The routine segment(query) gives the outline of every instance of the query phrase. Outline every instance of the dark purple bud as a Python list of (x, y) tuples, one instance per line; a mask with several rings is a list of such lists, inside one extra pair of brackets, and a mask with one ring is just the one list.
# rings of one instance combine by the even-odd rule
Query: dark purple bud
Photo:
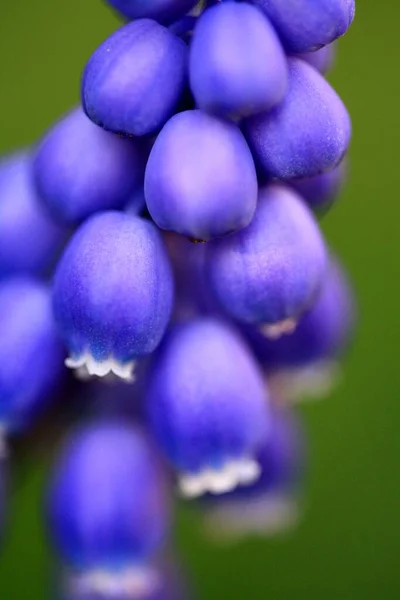
[(340, 163), (348, 147), (351, 134), (351, 123), (346, 109), (338, 95), (329, 84), (317, 71), (304, 61), (297, 58), (289, 58), (289, 90), (283, 102), (269, 112), (249, 118), (245, 123), (245, 131), (256, 160), (264, 174), (272, 178), (287, 179), (311, 177), (332, 169)]
[(247, 226), (252, 218), (256, 206), (257, 196), (257, 179), (253, 160), (247, 144), (239, 128), (233, 124), (195, 110), (176, 114), (166, 125), (157, 139), (150, 154), (145, 176), (145, 193), (147, 205), (152, 218), (160, 228), (183, 234), (191, 238), (204, 241), (224, 235)]
[(18, 431), (26, 427), (47, 405), (63, 380), (64, 370), (64, 352), (53, 318), (50, 292), (45, 285), (27, 278), (18, 277), (5, 280), (0, 286), (0, 321), (1, 325), (0, 348), (0, 415), (1, 427), (8, 432)]
[(84, 72), (82, 87), (82, 101), (85, 112), (92, 121), (107, 130), (128, 135), (141, 136), (155, 132), (160, 129), (172, 114), (179, 100), (185, 85), (187, 61), (187, 48), (185, 43), (161, 25), (149, 19), (142, 19), (128, 24), (118, 30), (97, 49), (89, 61)]
[(28, 153), (21, 153), (5, 160), (0, 163), (0, 279), (5, 276), (21, 273), (36, 275), (41, 274), (51, 265), (60, 250), (66, 234), (59, 226), (55, 224), (48, 212), (42, 205), (36, 191), (31, 172), (31, 158)]
[(279, 40), (272, 26), (259, 9), (250, 5), (224, 1), (209, 9), (199, 18), (194, 34), (190, 51), (190, 79), (191, 87), (199, 108), (218, 115), (236, 118), (240, 116), (250, 116), (270, 109), (282, 100), (286, 92), (288, 76), (286, 59)]
[(268, 431), (268, 396), (263, 379), (250, 352), (237, 333), (222, 322), (210, 319), (198, 319), (183, 325), (176, 326), (166, 338), (150, 370), (147, 397), (147, 406), (152, 432), (166, 456), (177, 471), (181, 492), (188, 497), (196, 497), (208, 492), (218, 494), (255, 481), (260, 473), (256, 455)]
[(151, 353), (159, 343), (169, 322), (173, 301), (173, 282), (170, 264), (160, 235), (152, 223), (130, 214), (109, 211), (95, 215), (80, 227), (71, 240), (56, 270), (53, 295), (55, 313), (58, 326), (70, 353), (67, 366), (80, 370), (84, 369), (91, 375), (104, 376), (111, 372), (124, 379), (131, 379), (134, 360)]
[(140, 432), (122, 421), (110, 420), (97, 422), (77, 430), (67, 442), (56, 464), (49, 492), (49, 531), (55, 547), (64, 562), (75, 570), (75, 575), (70, 582), (71, 592), (84, 597), (98, 594), (109, 599), (111, 591), (117, 597), (142, 597), (157, 587), (157, 575), (150, 562), (163, 545), (169, 526), (169, 511), (164, 476), (153, 450)]
[(39, 194), (48, 209), (60, 222), (71, 225), (77, 224), (93, 214), (102, 210), (122, 208), (143, 185), (145, 158), (137, 141), (124, 139), (105, 131), (91, 122), (79, 107), (54, 126), (41, 142), (35, 154), (33, 171)]
[(288, 187), (272, 185), (260, 190), (258, 206), (252, 222), (246, 229), (229, 237), (210, 243), (207, 247), (207, 261), (211, 287), (218, 301), (227, 314), (240, 321), (261, 325), (266, 336), (275, 337), (282, 333), (291, 333), (301, 315), (313, 301), (318, 293), (326, 272), (326, 253), (325, 244), (313, 215), (298, 195)]
[(352, 23), (355, 15), (355, 0), (283, 0), (252, 0), (252, 3), (260, 7), (271, 20), (280, 36), (287, 50), (292, 53), (311, 52), (329, 44), (339, 37), (345, 34)]

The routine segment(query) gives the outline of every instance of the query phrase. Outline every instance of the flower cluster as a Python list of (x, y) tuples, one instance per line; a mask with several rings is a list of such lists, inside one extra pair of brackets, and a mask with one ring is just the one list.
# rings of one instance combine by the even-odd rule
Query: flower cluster
[[(334, 41), (346, 32), (355, 15), (354, 0), (208, 0), (108, 0), (128, 21), (96, 49), (82, 72), (82, 102), (58, 122), (33, 146), (0, 162), (0, 413), (3, 438), (22, 433), (58, 395), (73, 372), (80, 382), (63, 397), (73, 393), (90, 421), (76, 426), (63, 445), (50, 482), (46, 509), (49, 535), (66, 571), (63, 594), (66, 600), (164, 599), (180, 597), (175, 566), (166, 560), (173, 491), (196, 502), (211, 536), (272, 533), (291, 524), (297, 515), (305, 468), (305, 438), (294, 404), (305, 397), (326, 395), (334, 382), (354, 325), (354, 303), (347, 276), (323, 238), (317, 219), (333, 204), (345, 179), (351, 127), (346, 108), (324, 76), (334, 61)], [(1, 510), (5, 488), (0, 472)]]

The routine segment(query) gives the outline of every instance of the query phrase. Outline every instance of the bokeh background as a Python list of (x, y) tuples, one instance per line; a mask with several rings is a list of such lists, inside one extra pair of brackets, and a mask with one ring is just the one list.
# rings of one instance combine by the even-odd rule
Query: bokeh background
[[(400, 52), (398, 30), (400, 3), (396, 0), (358, 0), (356, 21), (347, 37), (340, 42), (337, 64), (331, 79), (349, 108), (354, 122), (350, 181), (338, 205), (322, 223), (328, 239), (348, 266), (357, 290), (360, 316), (358, 337), (346, 364), (346, 379), (328, 400), (302, 409), (310, 437), (310, 475), (304, 517), (295, 532), (271, 540), (255, 539), (230, 547), (212, 544), (204, 537), (192, 511), (183, 511), (178, 518), (178, 543), (198, 591), (198, 597), (210, 600), (221, 598), (274, 599), (340, 600), (397, 599), (400, 595), (400, 150)], [(93, 50), (117, 25), (117, 19), (100, 0), (0, 0), (0, 152), (5, 152), (34, 142), (44, 129), (78, 100), (80, 71)], [(15, 600), (47, 599), (54, 564), (43, 533), (41, 502), (48, 465), (42, 454), (26, 455), (24, 468), (14, 476), (16, 495), (0, 563), (0, 597)]]

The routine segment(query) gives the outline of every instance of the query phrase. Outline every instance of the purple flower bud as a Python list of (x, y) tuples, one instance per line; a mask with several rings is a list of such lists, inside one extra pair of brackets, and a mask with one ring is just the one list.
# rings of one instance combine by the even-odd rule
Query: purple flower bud
[(5, 276), (19, 273), (40, 274), (51, 265), (60, 249), (65, 235), (62, 229), (55, 224), (48, 213), (42, 206), (36, 192), (31, 175), (31, 158), (26, 152), (7, 159), (0, 163), (0, 279)]
[(164, 477), (153, 451), (141, 433), (123, 422), (124, 421), (98, 422), (77, 430), (68, 441), (56, 464), (49, 494), (49, 530), (55, 547), (63, 560), (76, 570), (76, 577), (71, 582), (71, 588), (82, 595), (99, 594), (107, 598), (112, 591), (115, 596), (132, 597), (150, 591), (157, 582), (149, 561), (162, 546), (169, 526), (169, 512)]
[(27, 278), (6, 279), (0, 286), (0, 321), (1, 325), (0, 348), (0, 419), (3, 429), (13, 432), (24, 428), (44, 408), (62, 380), (64, 369), (64, 351), (56, 330), (51, 307), (51, 296), (46, 286)]
[(169, 460), (177, 470), (181, 492), (188, 497), (202, 496), (206, 491), (217, 494), (251, 483), (260, 475), (256, 454), (268, 430), (268, 399), (263, 379), (251, 354), (235, 332), (221, 322), (209, 319), (198, 319), (183, 325), (176, 326), (165, 340), (150, 370), (147, 397), (147, 406), (150, 424), (153, 434)]
[(61, 333), (70, 352), (70, 358), (66, 364), (72, 368), (86, 369), (90, 375), (104, 376), (111, 372), (122, 378), (130, 379), (134, 360), (152, 352), (160, 342), (169, 321), (173, 300), (173, 285), (171, 268), (160, 235), (151, 223), (133, 215), (110, 211), (96, 215), (81, 226), (71, 240), (59, 264), (55, 275), (53, 296), (56, 319)]
[(190, 77), (191, 87), (199, 107), (212, 113), (229, 117), (248, 116), (268, 110), (283, 100), (287, 87), (287, 65), (284, 53), (275, 31), (269, 22), (257, 8), (250, 5), (228, 2), (220, 3), (206, 11), (199, 19), (191, 45), (190, 56)]
[(234, 537), (252, 534), (262, 535), (273, 534), (292, 525), (298, 518), (298, 493), (303, 481), (305, 466), (305, 443), (301, 424), (294, 414), (287, 410), (275, 409), (271, 415), (270, 434), (257, 456), (261, 467), (261, 476), (255, 484), (246, 488), (242, 488), (214, 499), (207, 499), (205, 506), (206, 525), (213, 535)]
[(91, 122), (80, 108), (70, 113), (50, 130), (37, 149), (34, 161), (34, 175), (39, 193), (46, 206), (57, 219), (66, 224), (77, 224), (92, 214), (102, 210), (122, 208), (132, 196), (143, 184), (145, 160), (141, 153), (138, 143), (131, 140), (123, 139), (105, 131)]
[(351, 123), (346, 109), (338, 95), (323, 77), (307, 63), (297, 58), (289, 58), (289, 90), (283, 102), (269, 112), (249, 118), (245, 124), (247, 137), (256, 159), (264, 173), (272, 178), (287, 179), (311, 177), (332, 169), (340, 163), (348, 147), (351, 134)]
[(172, 114), (183, 91), (186, 76), (187, 48), (184, 42), (175, 36), (161, 25), (148, 19), (142, 19), (126, 25), (109, 37), (95, 52), (86, 66), (82, 84), (82, 99), (84, 110), (90, 119), (107, 130), (128, 135), (141, 136), (155, 132), (160, 129)]
[(287, 50), (294, 53), (310, 52), (330, 43), (347, 32), (355, 16), (355, 0), (284, 0), (252, 0), (252, 3), (260, 7), (271, 20), (280, 36)]
[(347, 161), (343, 160), (340, 165), (331, 171), (314, 177), (299, 179), (286, 182), (296, 190), (313, 210), (320, 214), (325, 213), (331, 206), (339, 194), (345, 181), (347, 173)]
[(184, 15), (195, 6), (198, 0), (112, 0), (108, 0), (108, 3), (129, 19), (150, 18), (163, 23), (171, 23), (175, 20)]
[(294, 191), (280, 185), (271, 185), (261, 190), (256, 213), (249, 227), (234, 235), (210, 243), (207, 247), (207, 259), (210, 282), (217, 299), (227, 314), (243, 322), (265, 325), (265, 334), (272, 336), (292, 331), (300, 315), (314, 300), (325, 276), (326, 264), (326, 252), (325, 245), (317, 224), (311, 212)]
[(180, 235), (168, 233), (165, 238), (174, 273), (176, 293), (176, 299), (174, 313), (174, 317), (179, 321), (191, 319), (199, 315), (225, 316), (221, 310), (209, 288), (206, 265), (206, 244), (197, 244)]
[(151, 216), (160, 228), (183, 234), (194, 239), (203, 241), (229, 233), (248, 225), (255, 210), (257, 198), (257, 179), (253, 160), (245, 139), (237, 126), (208, 115), (197, 110), (176, 114), (166, 125), (157, 139), (150, 154), (145, 176), (145, 193), (147, 205)]
[(297, 57), (307, 62), (322, 74), (326, 74), (332, 67), (334, 62), (336, 50), (335, 43), (325, 46), (317, 51), (298, 54)]
[(259, 360), (273, 380), (273, 387), (279, 394), (294, 400), (305, 395), (322, 395), (328, 392), (332, 383), (331, 377), (338, 371), (334, 366), (347, 347), (354, 327), (355, 316), (354, 299), (348, 280), (338, 263), (331, 261), (321, 292), (316, 302), (300, 319), (297, 328), (292, 335), (273, 341), (269, 340), (254, 328), (247, 328), (246, 336)]

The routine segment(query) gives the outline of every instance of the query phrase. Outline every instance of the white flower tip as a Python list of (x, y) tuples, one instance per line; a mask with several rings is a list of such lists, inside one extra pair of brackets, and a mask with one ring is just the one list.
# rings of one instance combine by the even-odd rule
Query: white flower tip
[(284, 335), (288, 335), (292, 334), (296, 330), (297, 324), (297, 320), (293, 318), (289, 318), (282, 321), (272, 324), (263, 324), (260, 328), (260, 330), (264, 336), (272, 340), (278, 339)]
[(321, 361), (308, 366), (282, 370), (272, 374), (267, 380), (268, 386), (272, 393), (285, 402), (293, 403), (297, 403), (308, 399), (313, 400), (323, 398), (329, 395), (339, 380), (341, 375), (339, 365), (334, 361)]
[(103, 378), (111, 376), (125, 381), (131, 383), (135, 381), (134, 372), (135, 362), (131, 361), (127, 363), (122, 363), (111, 357), (103, 361), (98, 361), (88, 352), (87, 352), (78, 357), (70, 357), (65, 360), (66, 367), (75, 371), (77, 378), (84, 381), (96, 377)]
[(214, 540), (227, 539), (240, 539), (249, 535), (259, 535), (268, 537), (283, 533), (293, 528), (299, 522), (300, 511), (297, 499), (288, 494), (266, 493), (253, 498), (227, 501), (213, 507), (206, 512), (205, 525), (208, 533)]
[(154, 570), (136, 567), (130, 567), (123, 570), (117, 571), (109, 571), (102, 569), (96, 569), (69, 577), (68, 582), (68, 586), (73, 596), (85, 598), (88, 595), (93, 594), (103, 596), (106, 598), (113, 597), (122, 597), (128, 600), (135, 599), (143, 600), (155, 592), (159, 584), (159, 579)]
[(217, 469), (206, 468), (196, 474), (188, 473), (181, 474), (179, 477), (179, 487), (181, 495), (187, 498), (196, 498), (208, 493), (219, 495), (229, 492), (240, 486), (247, 486), (253, 484), (259, 477), (261, 473), (261, 469), (258, 463), (254, 459), (248, 458), (243, 458), (239, 460), (227, 461), (221, 469)]

